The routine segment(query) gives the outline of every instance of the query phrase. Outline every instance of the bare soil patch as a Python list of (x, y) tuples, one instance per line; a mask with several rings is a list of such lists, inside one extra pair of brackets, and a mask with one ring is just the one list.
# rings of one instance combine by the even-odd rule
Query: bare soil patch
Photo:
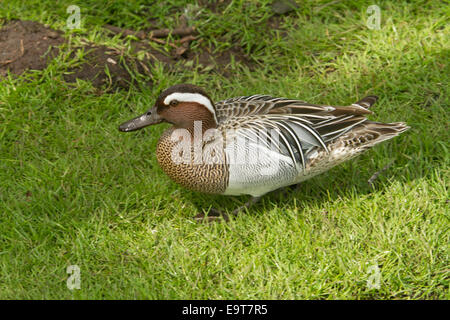
[[(217, 72), (227, 77), (231, 76), (229, 69), (230, 63), (234, 62), (252, 69), (255, 65), (253, 61), (245, 54), (243, 49), (237, 45), (224, 50), (217, 51), (214, 47), (201, 46), (195, 50), (190, 50), (190, 43), (194, 40), (199, 40), (195, 28), (184, 25), (171, 30), (165, 29), (142, 31), (136, 31), (124, 29), (109, 25), (105, 27), (115, 34), (120, 34), (125, 37), (131, 35), (136, 37), (141, 40), (133, 42), (133, 48), (135, 52), (143, 50), (151, 53), (150, 56), (157, 56), (157, 60), (165, 63), (169, 70), (173, 70), (176, 63), (180, 61), (183, 68), (200, 67), (199, 71), (203, 70), (208, 72), (212, 71)], [(169, 54), (161, 57), (161, 53), (153, 49), (148, 42), (155, 42), (161, 44), (166, 44), (166, 38), (169, 34), (179, 38), (167, 44), (172, 48)]]
[(114, 49), (103, 46), (97, 46), (89, 45), (83, 48), (87, 54), (84, 58), (85, 62), (77, 67), (69, 69), (67, 74), (63, 75), (66, 82), (76, 82), (76, 79), (88, 80), (92, 82), (93, 86), (99, 88), (103, 86), (110, 88), (128, 88), (133, 83), (133, 79), (130, 73), (124, 65), (128, 65), (131, 70), (137, 68), (137, 71), (143, 73), (143, 68), (135, 65), (133, 60), (124, 57), (121, 53)]
[[(134, 77), (130, 73), (130, 71), (148, 75), (152, 67), (157, 61), (163, 64), (168, 71), (176, 72), (176, 67), (189, 68), (199, 67), (199, 72), (216, 72), (226, 76), (232, 76), (228, 68), (233, 61), (238, 64), (244, 65), (251, 68), (254, 64), (238, 45), (231, 48), (217, 52), (212, 48), (203, 46), (194, 50), (190, 50), (189, 43), (193, 40), (197, 40), (195, 36), (181, 34), (182, 38), (171, 44), (172, 48), (171, 52), (165, 54), (151, 46), (146, 35), (151, 35), (151, 33), (135, 32), (131, 30), (125, 30), (124, 35), (135, 34), (140, 35), (139, 41), (132, 41), (132, 52), (136, 53), (140, 51), (145, 53), (143, 58), (139, 59), (128, 56), (113, 48), (91, 44), (82, 47), (86, 53), (81, 64), (68, 70), (64, 77), (66, 82), (74, 82), (78, 79), (91, 81), (95, 87), (122, 88), (128, 88), (133, 82)], [(13, 74), (19, 75), (28, 70), (41, 70), (45, 68), (51, 59), (57, 56), (59, 52), (58, 46), (66, 42), (63, 32), (51, 29), (37, 22), (14, 20), (6, 23), (0, 30), (0, 76), (5, 76), (9, 70)], [(165, 39), (151, 38), (156, 41), (163, 43)], [(81, 48), (73, 48), (72, 57), (74, 57), (76, 50)], [(120, 32), (120, 27), (116, 31)]]
[(49, 60), (57, 55), (58, 51), (57, 47), (65, 41), (62, 35), (64, 33), (49, 28), (37, 22), (15, 20), (8, 23), (0, 29), (0, 76), (5, 76), (8, 70), (15, 74), (21, 74), (26, 70), (41, 70), (45, 68)]

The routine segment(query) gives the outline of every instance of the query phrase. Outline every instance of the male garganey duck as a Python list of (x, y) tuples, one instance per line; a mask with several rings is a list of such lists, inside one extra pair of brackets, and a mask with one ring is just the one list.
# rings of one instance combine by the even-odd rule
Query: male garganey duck
[[(213, 103), (205, 91), (196, 86), (188, 84), (179, 84), (164, 90), (157, 99), (154, 107), (142, 115), (120, 125), (119, 130), (126, 132), (137, 130), (150, 125), (166, 122), (174, 125), (163, 133), (157, 145), (156, 155), (159, 163), (165, 173), (174, 181), (191, 190), (214, 194), (233, 195), (249, 194), (253, 197), (248, 203), (232, 212), (236, 214), (241, 209), (254, 203), (263, 195), (271, 191), (300, 183), (362, 153), (364, 151), (385, 140), (391, 139), (409, 128), (404, 122), (382, 123), (367, 120), (366, 116), (373, 113), (367, 109), (376, 102), (377, 96), (368, 96), (349, 106), (335, 106), (311, 104), (294, 99), (280, 98), (264, 95), (257, 95), (237, 97)], [(208, 215), (210, 219), (225, 214), (213, 209)], [(205, 217), (202, 213), (198, 217)]]

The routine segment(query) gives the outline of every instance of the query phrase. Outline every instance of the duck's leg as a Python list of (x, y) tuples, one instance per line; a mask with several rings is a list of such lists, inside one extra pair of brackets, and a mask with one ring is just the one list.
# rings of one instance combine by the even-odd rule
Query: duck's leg
[(234, 210), (233, 210), (231, 215), (235, 215), (239, 214), (242, 210), (250, 208), (253, 205), (259, 202), (260, 201), (262, 197), (260, 196), (258, 197), (252, 197), (245, 203), (241, 206), (240, 206)]
[(243, 210), (250, 207), (258, 202), (262, 198), (260, 197), (251, 197), (246, 203), (233, 210), (231, 214), (228, 214), (220, 210), (213, 208), (210, 209), (207, 215), (206, 216), (204, 212), (200, 213), (194, 217), (195, 220), (200, 221), (210, 222), (217, 221), (221, 219), (225, 221), (229, 221), (230, 216), (235, 216), (241, 212)]
[(289, 190), (291, 192), (295, 192), (299, 190), (301, 188), (302, 184), (303, 183), (299, 183), (294, 185), (288, 186), (289, 187), (282, 189), (285, 190)]
[(227, 221), (229, 220), (229, 216), (227, 214), (220, 210), (213, 208), (211, 208), (206, 215), (204, 212), (201, 212), (195, 216), (194, 215), (194, 220), (196, 220), (199, 222), (211, 222), (218, 221), (221, 219), (225, 220), (223, 221)]
[[(218, 221), (222, 219), (229, 222), (230, 216), (235, 216), (239, 214), (242, 210), (250, 208), (253, 205), (257, 203), (261, 200), (261, 196), (258, 197), (252, 197), (245, 203), (237, 208), (233, 210), (231, 214), (227, 214), (221, 210), (213, 208), (210, 209), (207, 215), (203, 212), (200, 213), (194, 217), (195, 220), (209, 222)], [(297, 184), (281, 188), (274, 191), (273, 192), (279, 196), (284, 196), (293, 191), (297, 191), (300, 188), (301, 184)]]

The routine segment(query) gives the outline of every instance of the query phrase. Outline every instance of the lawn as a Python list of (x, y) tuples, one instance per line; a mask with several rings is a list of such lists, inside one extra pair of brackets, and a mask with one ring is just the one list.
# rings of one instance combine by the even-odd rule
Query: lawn
[[(0, 2), (0, 25), (6, 26), (14, 19), (37, 21), (63, 33), (65, 41), (46, 67), (17, 75), (9, 71), (0, 78), (0, 299), (449, 299), (450, 264), (449, 259), (449, 64), (450, 59), (449, 6), (443, 1), (297, 1), (299, 8), (282, 15), (274, 14), (270, 1), (141, 1), (27, 1), (12, 0)], [(385, 122), (406, 121), (412, 129), (354, 159), (304, 183), (302, 187), (281, 197), (269, 194), (258, 204), (226, 223), (201, 224), (192, 219), (201, 208), (220, 207), (230, 211), (248, 198), (213, 196), (187, 191), (170, 180), (158, 166), (155, 156), (156, 141), (168, 125), (162, 125), (127, 134), (118, 132), (118, 125), (150, 108), (160, 90), (183, 81), (204, 87), (215, 101), (235, 96), (261, 93), (301, 99), (312, 103), (346, 105), (372, 93), (379, 96), (370, 119)], [(85, 78), (65, 80), (86, 62), (88, 50), (76, 49), (87, 44), (111, 48), (125, 63), (131, 85), (115, 86), (117, 77), (102, 66), (106, 81), (100, 86)], [(183, 14), (198, 33), (184, 56), (173, 56), (175, 36), (164, 39), (165, 43), (147, 42), (141, 51), (131, 50), (140, 41), (134, 36), (113, 35), (103, 27), (107, 24), (130, 30), (178, 27)], [(140, 72), (148, 48), (175, 57), (169, 63), (155, 62)], [(80, 7), (81, 28), (67, 29), (67, 7), (74, 4)], [(219, 65), (204, 65), (194, 58), (203, 52), (230, 57)], [(381, 14), (380, 28), (368, 28), (372, 14), (366, 8), (377, 3)], [(80, 267), (80, 288), (69, 289), (73, 276), (66, 271), (70, 265)], [(27, 52), (28, 48), (6, 62), (0, 54), (3, 68)], [(367, 183), (375, 172), (380, 173), (371, 186)]]

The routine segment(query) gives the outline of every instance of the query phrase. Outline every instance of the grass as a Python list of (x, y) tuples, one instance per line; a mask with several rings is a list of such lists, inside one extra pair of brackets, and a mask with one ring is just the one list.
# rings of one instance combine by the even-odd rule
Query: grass
[[(61, 76), (73, 61), (68, 59), (69, 47), (63, 46), (60, 56), (43, 71), (32, 71), (17, 78), (11, 76), (0, 81), (0, 299), (408, 299), (449, 299), (449, 126), (449, 42), (448, 9), (442, 1), (379, 1), (382, 17), (380, 31), (366, 28), (368, 1), (301, 1), (299, 10), (280, 19), (280, 30), (270, 30), (266, 23), (271, 19), (270, 1), (235, 1), (223, 4), (223, 12), (215, 13), (204, 6), (189, 6), (204, 42), (222, 50), (237, 44), (256, 60), (254, 71), (232, 63), (233, 78), (226, 78), (216, 73), (187, 70), (180, 66), (170, 74), (157, 67), (153, 72), (154, 87), (139, 86), (99, 95), (89, 82), (65, 83)], [(204, 87), (216, 100), (238, 95), (262, 93), (299, 98), (314, 103), (344, 104), (354, 102), (368, 94), (377, 94), (380, 98), (370, 119), (388, 122), (406, 121), (412, 129), (353, 160), (307, 182), (301, 189), (281, 199), (270, 194), (261, 203), (228, 223), (205, 225), (192, 221), (198, 207), (221, 206), (230, 210), (246, 199), (204, 195), (185, 190), (173, 183), (157, 165), (154, 150), (159, 136), (167, 126), (154, 127), (131, 134), (120, 134), (117, 125), (149, 108), (159, 90), (178, 82), (190, 82)], [(101, 26), (109, 23), (132, 29), (145, 29), (152, 18), (161, 27), (173, 27), (186, 6), (181, 0), (149, 4), (143, 1), (12, 1), (0, 5), (0, 17), (39, 21), (64, 31), (67, 5), (75, 4), (81, 7), (83, 29), (71, 35), (74, 43), (87, 39), (98, 44), (129, 48), (129, 40), (107, 37)], [(81, 290), (69, 290), (66, 285), (68, 265), (78, 265), (81, 270)], [(394, 164), (376, 180), (374, 190), (367, 185), (367, 180), (392, 160)], [(367, 287), (374, 265), (380, 272), (380, 288)]]

